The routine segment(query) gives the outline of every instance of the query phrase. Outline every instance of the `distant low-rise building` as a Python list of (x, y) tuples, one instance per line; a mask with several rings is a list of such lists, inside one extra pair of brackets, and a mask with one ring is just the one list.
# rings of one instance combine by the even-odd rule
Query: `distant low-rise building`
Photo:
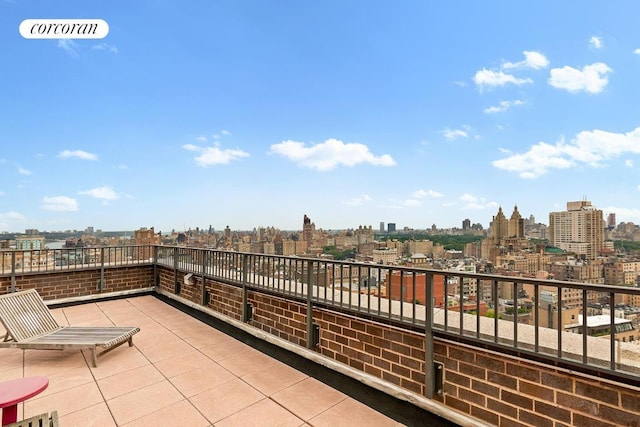
[[(586, 325), (587, 335), (597, 337), (608, 337), (612, 334), (611, 327), (611, 319), (609, 315), (597, 315), (593, 316), (586, 316)], [(615, 341), (628, 342), (633, 342), (638, 340), (638, 332), (633, 326), (632, 321), (623, 318), (613, 317), (613, 332)], [(583, 326), (583, 316), (579, 314), (578, 322), (566, 325), (564, 326), (565, 331), (575, 333), (582, 334), (584, 329)]]

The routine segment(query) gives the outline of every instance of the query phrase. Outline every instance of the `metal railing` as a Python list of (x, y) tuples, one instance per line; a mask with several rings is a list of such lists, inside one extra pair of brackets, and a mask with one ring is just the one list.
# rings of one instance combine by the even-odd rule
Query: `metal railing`
[[(245, 311), (248, 290), (266, 292), (306, 303), (310, 314), (313, 306), (324, 306), (423, 332), (427, 339), (427, 360), (432, 360), (432, 337), (449, 338), (479, 346), (517, 354), (535, 360), (565, 365), (576, 369), (627, 378), (640, 383), (640, 314), (630, 313), (624, 321), (617, 317), (616, 307), (633, 299), (640, 300), (640, 288), (635, 287), (598, 285), (486, 274), (363, 263), (180, 247), (143, 245), (137, 246), (44, 250), (40, 251), (2, 251), (1, 276), (11, 276), (14, 285), (16, 275), (33, 274), (76, 269), (117, 267), (130, 265), (153, 264), (174, 270), (177, 283), (183, 279), (177, 272), (218, 281), (242, 288)], [(585, 319), (589, 316), (604, 313), (606, 319), (597, 330)], [(631, 323), (632, 329), (618, 327), (620, 322)], [(312, 316), (309, 316), (308, 333), (312, 332)], [(248, 320), (250, 315), (243, 312), (243, 319)], [(203, 305), (207, 297), (203, 291)], [(623, 307), (618, 315), (625, 315)]]
[(439, 270), (308, 258), (159, 246), (157, 264), (254, 290), (267, 292), (361, 315), (439, 336), (512, 353), (578, 369), (610, 374), (640, 381), (640, 312), (626, 320), (633, 326), (632, 330), (604, 334), (593, 331), (588, 319), (591, 314), (607, 313), (609, 331), (616, 331), (616, 304), (634, 298), (640, 301), (640, 287), (610, 286), (444, 270)]
[(97, 247), (30, 250), (6, 250), (0, 251), (0, 276), (31, 274), (39, 274), (58, 271), (100, 267), (101, 265), (114, 266), (132, 265), (153, 262), (154, 247), (150, 245), (143, 245), (139, 246)]

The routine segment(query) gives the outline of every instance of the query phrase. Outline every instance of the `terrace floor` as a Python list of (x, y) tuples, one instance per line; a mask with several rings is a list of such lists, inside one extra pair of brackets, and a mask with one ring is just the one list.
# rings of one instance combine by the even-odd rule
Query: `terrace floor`
[(51, 310), (60, 324), (78, 326), (139, 326), (142, 331), (134, 336), (134, 347), (122, 346), (98, 359), (98, 368), (91, 367), (89, 352), (6, 349), (0, 349), (0, 381), (42, 374), (50, 379), (48, 389), (18, 407), (18, 420), (57, 409), (61, 426), (218, 426), (353, 426), (358, 425), (381, 426), (397, 426), (401, 424), (341, 392), (223, 333), (152, 296), (151, 295), (77, 305)]

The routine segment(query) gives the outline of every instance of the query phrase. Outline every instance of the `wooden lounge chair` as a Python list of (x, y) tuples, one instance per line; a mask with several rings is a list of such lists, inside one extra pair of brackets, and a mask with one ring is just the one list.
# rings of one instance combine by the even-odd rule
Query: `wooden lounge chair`
[(59, 426), (57, 410), (50, 413), (52, 414), (45, 413), (6, 425), (4, 427), (57, 427)]
[[(40, 296), (34, 289), (8, 294), (0, 295), (0, 320), (6, 330), (4, 341), (0, 343), (0, 347), (6, 347), (26, 349), (52, 349), (56, 350), (77, 349), (86, 349), (91, 350), (92, 361), (93, 367), (97, 367), (97, 358), (126, 342), (133, 346), (132, 336), (141, 330), (137, 327), (64, 327), (59, 325)], [(96, 352), (100, 348), (102, 352)]]

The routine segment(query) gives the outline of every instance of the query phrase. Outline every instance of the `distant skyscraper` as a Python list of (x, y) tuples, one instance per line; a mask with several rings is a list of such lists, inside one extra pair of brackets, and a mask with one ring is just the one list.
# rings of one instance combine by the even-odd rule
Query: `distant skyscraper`
[(597, 209), (591, 205), (590, 201), (582, 200), (584, 201), (567, 202), (567, 211), (557, 212), (551, 212), (549, 215), (549, 238), (551, 245), (583, 256), (587, 259), (595, 259), (604, 245), (603, 230), (604, 232), (604, 222), (602, 210)]
[(508, 237), (508, 221), (505, 216), (500, 205), (497, 215), (493, 216), (493, 219), (491, 223), (491, 230), (492, 236), (495, 240), (499, 240)]
[(471, 227), (471, 223), (470, 219), (464, 219), (462, 223), (462, 229), (465, 230), (465, 231), (470, 229)]
[(388, 223), (387, 226), (387, 230), (389, 233), (397, 231), (396, 230), (396, 224), (394, 223)]
[(509, 226), (508, 230), (509, 234), (509, 237), (522, 238), (525, 236), (525, 231), (524, 220), (521, 216), (516, 205), (509, 221)]
[(305, 214), (303, 220), (303, 241), (307, 242), (310, 246), (313, 236), (313, 232), (314, 226), (311, 221), (309, 217)]
[(379, 230), (382, 234), (385, 230), (385, 224), (384, 222), (380, 222), (380, 226)]
[(615, 228), (616, 224), (616, 214), (614, 213), (609, 213), (607, 217), (607, 227), (609, 230), (613, 230)]

